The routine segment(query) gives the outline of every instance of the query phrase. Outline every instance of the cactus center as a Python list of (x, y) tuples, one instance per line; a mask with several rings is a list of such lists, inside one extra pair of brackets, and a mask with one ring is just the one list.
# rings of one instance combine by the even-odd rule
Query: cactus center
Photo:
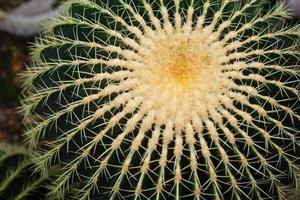
[(187, 84), (197, 76), (191, 72), (193, 71), (189, 65), (186, 55), (182, 54), (183, 55), (178, 55), (178, 57), (173, 61), (175, 62), (166, 67), (165, 72), (171, 77), (168, 79), (174, 80), (172, 81), (176, 84), (186, 85)]
[[(135, 92), (135, 96), (140, 96), (149, 101), (149, 105), (151, 104), (152, 109), (161, 112), (161, 107), (165, 107), (167, 116), (175, 119), (178, 112), (178, 108), (186, 106), (184, 113), (188, 113), (194, 109), (195, 105), (199, 103), (204, 106), (203, 110), (206, 110), (207, 106), (218, 105), (218, 99), (215, 98), (227, 88), (225, 82), (227, 79), (222, 78), (223, 63), (221, 62), (222, 58), (226, 57), (226, 52), (220, 42), (216, 40), (210, 41), (207, 39), (211, 33), (206, 33), (201, 30), (193, 30), (187, 34), (183, 29), (177, 30), (162, 30), (154, 34), (150, 35), (145, 34), (145, 36), (140, 42), (143, 48), (140, 54), (142, 55), (140, 67), (135, 70), (139, 78), (139, 82)], [(191, 115), (187, 118), (191, 119)]]
[(158, 52), (161, 56), (160, 60), (160, 64), (157, 72), (162, 80), (163, 83), (169, 82), (175, 86), (180, 87), (186, 87), (191, 86), (197, 83), (197, 74), (199, 73), (200, 69), (198, 64), (193, 62), (194, 60), (189, 54), (188, 48), (188, 44), (189, 43), (185, 42), (180, 44), (169, 47), (169, 51), (163, 47), (158, 49)]
[(222, 64), (217, 58), (224, 57), (225, 52), (216, 41), (211, 43), (207, 42), (208, 35), (204, 34), (200, 31), (194, 31), (188, 34), (183, 32), (183, 30), (174, 31), (173, 32), (167, 33), (157, 33), (155, 37), (150, 42), (147, 36), (147, 40), (141, 42), (145, 50), (142, 62), (143, 64), (142, 80), (146, 82), (162, 89), (164, 88), (168, 90), (178, 91), (181, 96), (183, 92), (193, 93), (196, 89), (201, 93), (217, 91), (219, 87), (217, 79), (221, 72)]

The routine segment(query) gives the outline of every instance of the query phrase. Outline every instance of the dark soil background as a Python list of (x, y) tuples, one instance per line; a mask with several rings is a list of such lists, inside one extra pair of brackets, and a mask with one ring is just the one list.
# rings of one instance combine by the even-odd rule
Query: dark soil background
[[(18, 74), (22, 72), (25, 68), (25, 66), (30, 64), (30, 58), (29, 54), (28, 49), (29, 44), (34, 41), (34, 37), (28, 38), (22, 38), (0, 31), (0, 142), (7, 141), (13, 143), (21, 141), (20, 135), (22, 134), (22, 118), (17, 112), (20, 100), (20, 86), (21, 84), (18, 80)], [(0, 10), (8, 11), (12, 10), (21, 4), (29, 0), (0, 0)]]

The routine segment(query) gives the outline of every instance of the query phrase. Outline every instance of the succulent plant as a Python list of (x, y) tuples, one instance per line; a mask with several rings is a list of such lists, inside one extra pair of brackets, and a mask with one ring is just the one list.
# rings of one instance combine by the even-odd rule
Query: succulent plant
[(36, 200), (41, 199), (46, 199), (45, 193), (47, 190), (47, 186), (49, 182), (48, 178), (37, 173), (33, 173), (34, 168), (32, 168), (34, 164), (32, 158), (31, 152), (24, 148), (20, 146), (10, 145), (4, 143), (0, 143), (0, 200), (17, 200), (32, 199)]
[(35, 166), (45, 174), (51, 166), (58, 165), (62, 167), (63, 173), (53, 179), (49, 199), (63, 199), (66, 192), (74, 190), (74, 199), (128, 199), (132, 200), (145, 199), (193, 199), (197, 200), (266, 199), (286, 199), (296, 186), (299, 162), (299, 53), (296, 42), (300, 34), (300, 25), (289, 26), (283, 19), (289, 18), (289, 11), (282, 3), (264, 12), (258, 0), (249, 0), (245, 5), (233, 0), (136, 0), (101, 1), (97, 0), (73, 0), (66, 3), (63, 15), (52, 20), (48, 24), (44, 35), (38, 39), (32, 51), (34, 62), (24, 74), (24, 98), (22, 109), (28, 128), (25, 135), (29, 144), (37, 153)]

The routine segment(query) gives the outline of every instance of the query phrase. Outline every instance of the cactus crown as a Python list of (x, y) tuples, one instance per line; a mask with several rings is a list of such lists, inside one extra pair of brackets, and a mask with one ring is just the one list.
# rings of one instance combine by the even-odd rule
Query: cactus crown
[[(73, 0), (66, 3), (66, 14), (48, 23), (46, 34), (39, 39), (33, 49), (34, 64), (25, 72), (25, 95), (22, 110), (29, 122), (26, 137), (30, 145), (38, 152), (36, 166), (46, 173), (51, 166), (61, 165), (64, 172), (55, 178), (49, 195), (50, 199), (63, 199), (66, 192), (74, 190), (78, 199), (184, 199), (227, 199), (285, 199), (296, 183), (299, 152), (299, 80), (298, 67), (299, 53), (296, 49), (295, 39), (300, 35), (300, 26), (283, 26), (278, 20), (289, 16), (285, 6), (279, 5), (264, 13), (260, 9), (259, 0), (250, 0), (245, 6), (233, 0), (171, 0), (141, 0), (137, 1), (125, 0), (103, 2), (99, 0)], [(277, 28), (271, 25), (275, 20)]]

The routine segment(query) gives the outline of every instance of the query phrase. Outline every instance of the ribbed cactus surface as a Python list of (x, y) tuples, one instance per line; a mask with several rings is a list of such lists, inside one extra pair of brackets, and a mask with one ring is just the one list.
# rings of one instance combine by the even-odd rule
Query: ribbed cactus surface
[(49, 199), (62, 199), (69, 190), (75, 191), (73, 199), (138, 200), (142, 199), (159, 200), (167, 199), (208, 200), (256, 200), (285, 200), (295, 187), (299, 169), (300, 144), (299, 137), (299, 53), (296, 42), (300, 32), (300, 25), (288, 26), (282, 19), (289, 16), (285, 5), (278, 5), (265, 12), (260, 8), (260, 0), (249, 0), (245, 4), (232, 0), (119, 0), (115, 1), (85, 0), (74, 0), (66, 2), (64, 15), (49, 22), (46, 32), (37, 42), (32, 52), (35, 63), (25, 72), (25, 97), (22, 110), (28, 122), (26, 136), (29, 144), (37, 153), (36, 166), (46, 173), (51, 166), (60, 165), (64, 173), (54, 178)]
[(23, 147), (1, 143), (0, 144), (0, 200), (32, 200), (42, 200), (46, 199), (47, 185), (49, 182), (45, 176), (42, 176), (38, 173), (33, 174), (33, 162), (31, 152)]

